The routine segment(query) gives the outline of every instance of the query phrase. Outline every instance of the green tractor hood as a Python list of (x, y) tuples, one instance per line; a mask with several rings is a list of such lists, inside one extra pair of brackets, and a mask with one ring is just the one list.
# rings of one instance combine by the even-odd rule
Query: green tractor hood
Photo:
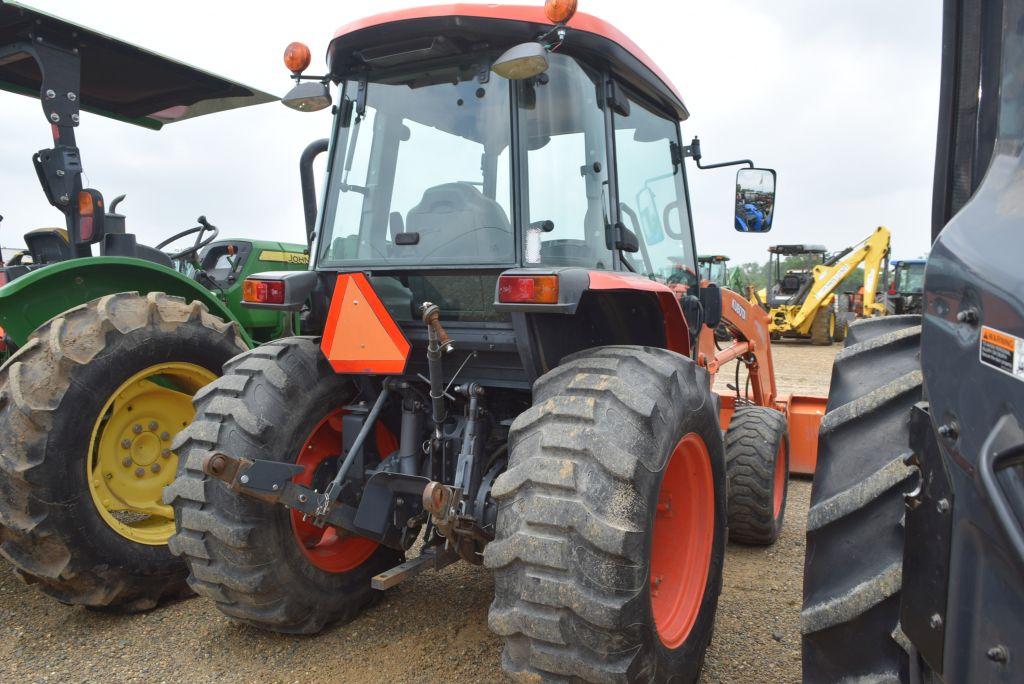
[(81, 77), (78, 94), (82, 110), (156, 130), (165, 124), (231, 109), (274, 101), (278, 98), (43, 12), (19, 3), (0, 0), (0, 89), (38, 98), (42, 96), (42, 75), (35, 59), (21, 48), (36, 41), (52, 45), (78, 56), (81, 62)]

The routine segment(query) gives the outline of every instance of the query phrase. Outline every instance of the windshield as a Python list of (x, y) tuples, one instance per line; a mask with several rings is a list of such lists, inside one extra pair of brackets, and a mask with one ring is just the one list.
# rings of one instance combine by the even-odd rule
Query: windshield
[[(515, 262), (515, 247), (511, 222), (510, 91), (508, 82), (492, 74), (485, 84), (477, 79), (478, 70), (457, 67), (442, 73), (421, 74), (398, 84), (369, 83), (366, 87), (366, 107), (361, 115), (353, 111), (349, 121), (338, 126), (319, 251), (319, 265), (342, 267), (373, 265), (408, 266), (427, 264), (506, 264)], [(345, 87), (346, 100), (354, 100), (360, 84), (350, 81)]]
[(925, 264), (902, 264), (898, 270), (896, 280), (896, 287), (898, 292), (903, 293), (922, 293), (924, 285), (925, 269)]

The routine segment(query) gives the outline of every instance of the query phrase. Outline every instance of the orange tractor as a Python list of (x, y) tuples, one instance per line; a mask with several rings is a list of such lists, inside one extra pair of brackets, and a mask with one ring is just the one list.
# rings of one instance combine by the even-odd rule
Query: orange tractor
[[(776, 396), (765, 315), (738, 296), (708, 284), (686, 290), (667, 281), (681, 260), (697, 271), (684, 161), (689, 155), (701, 166), (698, 145), (684, 145), (679, 126), (689, 112), (668, 79), (634, 43), (601, 19), (575, 12), (575, 2), (550, 1), (543, 7), (450, 4), (379, 15), (341, 28), (329, 45), (326, 75), (308, 76), (309, 49), (293, 43), (284, 56), (296, 84), (283, 102), (303, 112), (335, 107), (324, 199), (319, 209), (310, 271), (255, 275), (244, 283), (250, 307), (304, 312), (304, 328), (321, 334), (277, 340), (232, 359), (220, 378), (196, 394), (196, 418), (175, 443), (181, 466), (164, 499), (174, 507), (177, 531), (169, 546), (189, 562), (191, 587), (237, 621), (280, 632), (310, 633), (357, 615), (375, 596), (414, 574), (461, 560), (490, 568), (496, 583), (488, 625), (504, 639), (503, 669), (517, 678), (598, 681), (693, 681), (712, 635), (727, 537), (756, 544), (775, 540), (784, 514), (788, 459), (812, 468), (817, 406)], [(750, 373), (750, 390), (716, 396), (712, 379), (722, 364), (734, 359)], [(736, 340), (716, 350), (712, 332), (723, 315)]]

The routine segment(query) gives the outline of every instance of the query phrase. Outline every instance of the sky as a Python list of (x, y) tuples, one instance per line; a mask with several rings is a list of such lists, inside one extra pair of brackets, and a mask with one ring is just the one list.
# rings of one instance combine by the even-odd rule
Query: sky
[[(777, 171), (777, 201), (772, 232), (760, 235), (733, 232), (734, 168), (702, 171), (687, 162), (698, 252), (727, 254), (739, 262), (766, 260), (768, 245), (782, 243), (823, 243), (833, 251), (855, 244), (881, 224), (893, 230), (893, 257), (911, 258), (926, 254), (930, 240), (931, 191), (937, 116), (941, 38), (941, 0), (772, 0), (650, 0), (640, 3), (617, 0), (580, 0), (579, 9), (611, 22), (641, 46), (677, 86), (692, 115), (683, 125), (684, 137), (700, 136), (704, 163), (746, 158)], [(191, 225), (200, 213), (222, 229), (221, 235), (302, 241), (304, 231), (297, 162), (306, 143), (330, 133), (330, 111), (300, 114), (274, 103), (172, 124), (157, 133), (84, 113), (77, 134), (88, 186), (100, 189), (108, 200), (124, 192), (128, 197), (119, 209), (142, 243), (152, 244)], [(160, 4), (123, 0), (91, 0), (87, 3), (29, 0), (27, 4), (279, 96), (292, 85), (281, 59), (285, 45), (296, 39), (309, 44), (314, 58), (309, 73), (319, 73), (328, 42), (338, 26), (367, 15), (426, 3), (397, 0), (292, 3), (284, 10), (280, 4), (182, 0)], [(22, 233), (41, 226), (63, 225), (62, 216), (46, 203), (31, 165), (31, 154), (51, 145), (49, 129), (37, 100), (0, 92), (0, 246), (19, 247)]]

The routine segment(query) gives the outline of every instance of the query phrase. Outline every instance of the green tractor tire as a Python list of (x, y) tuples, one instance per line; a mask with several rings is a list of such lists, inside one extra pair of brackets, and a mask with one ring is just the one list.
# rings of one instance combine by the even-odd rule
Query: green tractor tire
[(224, 362), (247, 348), (236, 325), (210, 314), (202, 303), (160, 293), (123, 293), (104, 296), (66, 311), (40, 326), (0, 370), (0, 433), (5, 441), (0, 457), (0, 553), (13, 564), (16, 574), (63, 603), (130, 612), (152, 608), (162, 599), (186, 594), (185, 565), (169, 553), (167, 541), (174, 530), (173, 510), (162, 502), (162, 489), (173, 480), (178, 464), (170, 442), (193, 419), (192, 395), (219, 375)]

